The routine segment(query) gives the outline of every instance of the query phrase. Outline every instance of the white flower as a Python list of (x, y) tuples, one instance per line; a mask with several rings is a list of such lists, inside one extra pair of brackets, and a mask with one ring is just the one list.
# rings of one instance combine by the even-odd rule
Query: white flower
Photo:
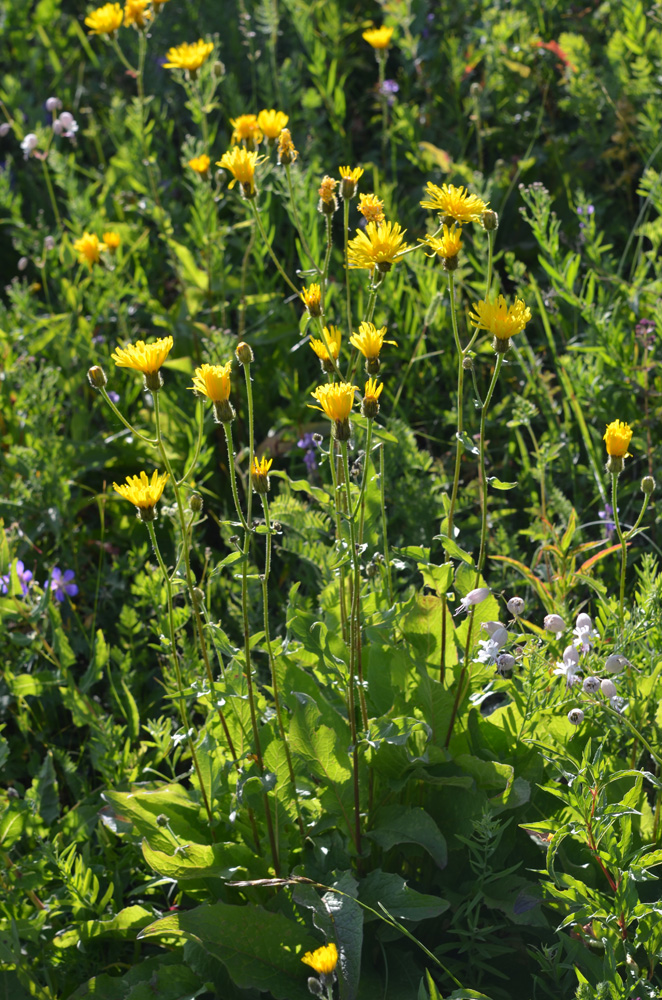
[(27, 160), (31, 152), (35, 149), (38, 144), (38, 139), (35, 133), (27, 133), (20, 145), (24, 153), (24, 159)]
[(513, 616), (517, 617), (521, 616), (525, 606), (524, 600), (521, 597), (515, 596), (508, 600), (507, 605), (507, 609)]
[(8, 122), (3, 122), (0, 126), (0, 137), (4, 137), (10, 132), (11, 128), (11, 124)]
[(563, 657), (563, 662), (559, 663), (553, 673), (556, 675), (564, 676), (566, 680), (566, 687), (569, 688), (579, 681), (576, 675), (579, 671), (579, 654), (574, 646), (570, 645), (564, 650)]
[(57, 97), (49, 97), (46, 101), (46, 109), (50, 112), (59, 111), (62, 107), (62, 101)]
[(557, 638), (565, 631), (566, 625), (563, 619), (558, 614), (549, 614), (544, 619), (543, 625), (546, 630), (557, 634)]
[(577, 617), (576, 622), (576, 627), (574, 631), (576, 638), (575, 642), (578, 649), (581, 649), (582, 653), (586, 653), (590, 651), (591, 647), (591, 639), (599, 637), (597, 631), (593, 628), (592, 621), (589, 615), (581, 612)]
[(501, 648), (508, 639), (508, 633), (506, 628), (500, 627), (491, 634), (488, 639), (482, 640), (478, 643), (482, 648), (476, 655), (475, 662), (491, 663), (495, 660)]
[(460, 605), (455, 613), (455, 615), (467, 610), (471, 606), (479, 604), (488, 597), (490, 593), (490, 589), (486, 587), (472, 589), (466, 596), (461, 599)]
[(481, 624), (481, 628), (487, 632), (489, 636), (493, 636), (494, 632), (503, 627), (501, 623), (497, 621), (492, 620), (488, 620)]
[(605, 663), (605, 667), (611, 674), (616, 675), (621, 673), (630, 663), (623, 655), (614, 653), (608, 657)]
[(53, 129), (57, 134), (61, 134), (67, 138), (72, 138), (74, 134), (78, 131), (78, 125), (73, 116), (70, 112), (63, 112), (53, 123)]

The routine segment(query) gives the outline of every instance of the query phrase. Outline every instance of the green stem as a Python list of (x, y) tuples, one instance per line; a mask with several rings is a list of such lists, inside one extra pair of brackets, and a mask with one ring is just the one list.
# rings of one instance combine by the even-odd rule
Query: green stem
[(333, 245), (332, 236), (332, 215), (324, 214), (326, 237), (326, 248), (321, 277), (321, 303), (322, 313), (325, 313), (326, 299), (326, 288), (331, 255)]
[(317, 264), (310, 248), (300, 221), (291, 176), (291, 165), (286, 163), (285, 168), (291, 207), (296, 230), (300, 240), (303, 249), (313, 267), (317, 273), (321, 275), (322, 271)]
[(345, 481), (348, 518), (353, 571), (352, 600), (350, 614), (350, 678), (358, 677), (358, 687), (363, 727), (366, 731), (368, 727), (368, 717), (362, 672), (361, 657), (360, 595), (361, 588), (360, 563), (355, 517), (356, 511), (352, 509), (348, 459), (347, 442), (342, 440), (341, 448)]
[(252, 490), (250, 484), (250, 479), (252, 472), (255, 455), (254, 440), (254, 410), (250, 366), (250, 362), (243, 365), (246, 386), (249, 434), (249, 464), (248, 487), (246, 501), (246, 526), (245, 530), (249, 530), (252, 523)]
[(493, 272), (493, 252), (496, 230), (488, 230), (488, 264), (486, 284), (486, 301), (489, 300), (489, 295), (490, 295)]
[(449, 295), (452, 326), (458, 360), (457, 382), (458, 388), (456, 449), (454, 474), (448, 518), (448, 537), (453, 540), (453, 524), (459, 486), (461, 460), (464, 450), (461, 438), (463, 430), (464, 353), (460, 341), (457, 320), (454, 286), (454, 277), (453, 272), (448, 272)]
[(479, 469), (481, 500), (481, 536), (479, 556), (476, 568), (476, 578), (475, 587), (479, 587), (479, 581), (483, 568), (486, 551), (487, 525), (487, 484), (485, 464), (485, 429), (487, 412), (498, 378), (504, 355), (497, 352), (495, 366), (491, 382), (481, 410), (479, 446)]
[(191, 755), (195, 768), (209, 823), (210, 833), (213, 840), (213, 816), (199, 764), (187, 712), (180, 665), (176, 647), (176, 638), (174, 618), (171, 580), (161, 554), (154, 529), (153, 522), (147, 521), (146, 523), (153, 549), (160, 567), (166, 588), (171, 656), (175, 673), (179, 697), (179, 703), (182, 722), (187, 738)]
[(202, 400), (198, 400), (197, 405), (197, 412), (198, 434), (194, 454), (188, 469), (180, 480), (176, 482), (177, 487), (183, 485), (188, 479), (197, 463), (201, 447), (204, 423), (204, 409)]
[[(332, 434), (329, 446), (329, 461), (333, 487), (336, 533), (336, 544), (340, 556), (342, 537), (341, 523), (342, 511), (342, 495), (336, 463), (336, 441)], [(345, 602), (345, 576), (344, 565), (341, 565), (339, 582), (340, 592), (340, 613), (343, 641), (348, 642), (347, 612)]]
[(624, 605), (625, 583), (627, 559), (627, 542), (620, 525), (620, 520), (618, 515), (617, 496), (618, 472), (612, 472), (612, 515), (618, 538), (621, 545), (621, 562), (620, 577), (619, 600), (619, 619), (621, 630), (623, 629), (624, 621)]
[(392, 580), (392, 574), (390, 562), (390, 554), (387, 529), (387, 521), (385, 503), (385, 481), (384, 442), (379, 446), (380, 456), (380, 471), (379, 475), (380, 485), (380, 500), (382, 527), (382, 536), (383, 552), (387, 577), (389, 607), (392, 607), (394, 603), (394, 596)]
[(348, 198), (343, 201), (343, 237), (345, 272), (346, 304), (346, 311), (348, 336), (352, 336), (352, 319), (351, 298), (349, 274), (348, 259), (349, 223), (349, 216), (350, 202)]
[(158, 439), (152, 439), (136, 429), (127, 421), (119, 410), (111, 400), (105, 388), (98, 389), (102, 397), (107, 404), (118, 418), (131, 433), (142, 440), (149, 445), (154, 446), (158, 445)]
[(232, 437), (231, 422), (224, 422), (223, 427), (226, 439), (228, 456), (228, 463), (232, 492), (236, 513), (243, 529), (247, 532), (249, 531), (248, 523), (244, 517), (239, 500), (236, 481), (236, 474), (234, 464), (234, 451)]
[(247, 199), (252, 211), (258, 227), (261, 236), (268, 253), (272, 261), (283, 279), (293, 292), (299, 297), (300, 291), (292, 282), (284, 270), (274, 252), (269, 241), (261, 219), (254, 199)]
[(46, 184), (57, 227), (61, 228), (61, 219), (57, 205), (55, 195), (50, 176), (50, 172), (45, 159), (42, 159), (42, 166)]

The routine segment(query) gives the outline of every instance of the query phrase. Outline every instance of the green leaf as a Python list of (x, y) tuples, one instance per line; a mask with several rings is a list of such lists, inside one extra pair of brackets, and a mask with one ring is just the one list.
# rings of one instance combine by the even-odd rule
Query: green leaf
[(308, 934), (301, 925), (290, 920), (280, 913), (272, 913), (256, 905), (234, 906), (220, 902), (213, 905), (202, 905), (192, 910), (169, 915), (146, 928), (138, 936), (143, 939), (181, 937), (197, 941), (206, 952), (223, 962), (237, 987), (241, 989), (255, 989), (271, 993), (275, 1000), (309, 1000), (306, 967), (301, 961), (304, 954), (320, 946), (320, 942)]
[(164, 814), (168, 818), (171, 829), (182, 842), (204, 843), (209, 837), (208, 826), (200, 814), (200, 807), (178, 783), (165, 784), (153, 789), (139, 787), (129, 792), (106, 791), (101, 795), (108, 805), (101, 813), (102, 819), (107, 826), (119, 833), (123, 832), (127, 823), (131, 823), (140, 836), (148, 838), (150, 846), (167, 854), (173, 850), (172, 835), (157, 823), (157, 816)]
[(240, 877), (240, 871), (250, 872), (251, 876), (266, 875), (266, 866), (245, 844), (228, 842), (211, 846), (194, 843), (183, 844), (175, 854), (172, 844), (169, 853), (152, 849), (146, 839), (142, 841), (142, 848), (144, 857), (148, 865), (154, 870), (165, 877), (180, 880), (203, 878), (220, 878), (227, 879)]
[(380, 904), (397, 920), (419, 921), (436, 917), (447, 910), (450, 905), (448, 901), (438, 896), (420, 893), (410, 888), (400, 876), (375, 869), (360, 883), (359, 900), (376, 911), (376, 915), (366, 914), (366, 920), (377, 919)]
[(93, 656), (85, 673), (82, 677), (79, 684), (80, 689), (83, 694), (87, 694), (90, 688), (101, 679), (104, 669), (109, 661), (109, 648), (107, 644), (102, 630), (98, 629), (96, 635), (96, 639)]
[(461, 560), (469, 566), (473, 566), (474, 562), (473, 556), (468, 552), (460, 547), (456, 542), (447, 535), (440, 534), (433, 536), (435, 540), (440, 540), (444, 549), (448, 555)]
[(377, 817), (377, 827), (365, 834), (384, 850), (388, 850), (399, 844), (412, 843), (423, 847), (431, 856), (441, 869), (447, 865), (447, 847), (445, 839), (432, 817), (422, 808), (416, 807), (403, 810), (401, 806), (394, 806), (380, 811)]
[(516, 482), (506, 482), (501, 480), (496, 477), (486, 477), (488, 482), (492, 488), (499, 490), (509, 490), (514, 488), (519, 484)]

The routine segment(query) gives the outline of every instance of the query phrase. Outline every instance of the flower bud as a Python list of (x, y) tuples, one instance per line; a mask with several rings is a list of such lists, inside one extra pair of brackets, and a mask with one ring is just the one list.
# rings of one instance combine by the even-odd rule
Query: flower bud
[(641, 490), (646, 496), (650, 496), (654, 491), (656, 487), (655, 479), (651, 476), (644, 476), (641, 481)]
[(195, 492), (190, 495), (189, 500), (189, 507), (192, 512), (198, 513), (202, 511), (203, 507), (203, 498), (199, 493)]
[(56, 118), (52, 124), (52, 128), (53, 132), (57, 135), (61, 135), (65, 129), (63, 124), (59, 118)]
[(156, 822), (159, 827), (164, 827), (168, 826), (169, 822), (169, 818), (165, 814), (161, 813), (156, 816)]
[(254, 354), (250, 346), (246, 343), (242, 341), (237, 346), (235, 353), (239, 362), (244, 365), (248, 365), (254, 361)]
[(617, 690), (614, 682), (609, 679), (603, 679), (601, 682), (601, 689), (602, 693), (605, 697), (609, 699), (613, 698), (617, 694)]
[(309, 977), (307, 981), (308, 991), (314, 996), (319, 997), (323, 997), (324, 989), (319, 979), (313, 977)]
[(49, 251), (53, 249), (55, 245), (55, 241), (54, 237), (49, 235), (45, 237), (44, 242), (44, 251)]
[(50, 97), (45, 101), (46, 110), (50, 112), (59, 111), (62, 107), (62, 102), (59, 98), (55, 97)]
[(515, 657), (508, 653), (502, 653), (497, 656), (496, 661), (497, 672), (503, 677), (507, 678), (511, 677), (516, 663)]
[(482, 587), (471, 590), (462, 600), (462, 602), (466, 607), (476, 605), (485, 600), (490, 595), (490, 589), (486, 587)]
[(563, 632), (566, 627), (564, 620), (557, 614), (550, 614), (545, 617), (543, 624), (547, 631), (558, 633)]
[(107, 383), (107, 378), (105, 372), (101, 366), (96, 365), (89, 368), (87, 375), (92, 388), (100, 389), (105, 387)]
[(481, 225), (487, 232), (497, 230), (499, 223), (499, 218), (496, 212), (488, 209), (481, 215)]
[(520, 597), (516, 596), (509, 599), (507, 603), (507, 610), (515, 617), (521, 616), (525, 605), (524, 600)]
[(11, 128), (11, 124), (7, 122), (3, 122), (0, 126), (0, 138), (4, 137), (10, 132)]
[(588, 694), (595, 694), (600, 688), (600, 679), (594, 676), (590, 676), (584, 679), (583, 686), (583, 690)]
[(192, 596), (198, 607), (203, 607), (204, 605), (205, 595), (203, 590), (199, 587), (195, 587), (192, 591)]
[(214, 412), (216, 422), (223, 424), (230, 423), (234, 420), (236, 415), (233, 407), (229, 400), (223, 400), (213, 402)]
[(502, 628), (502, 623), (497, 621), (489, 620), (481, 623), (481, 628), (487, 632), (490, 637), (492, 637), (496, 631)]
[(569, 711), (567, 716), (568, 720), (572, 725), (577, 726), (581, 724), (584, 720), (584, 712), (579, 708), (574, 708)]
[(215, 77), (219, 79), (225, 76), (226, 72), (226, 68), (224, 63), (220, 60), (216, 60), (212, 66), (212, 71)]
[(24, 271), (27, 267), (29, 262), (27, 257), (23, 256), (17, 261), (17, 267), (19, 271)]
[(623, 655), (614, 653), (608, 657), (605, 663), (605, 669), (613, 675), (619, 674), (631, 663)]

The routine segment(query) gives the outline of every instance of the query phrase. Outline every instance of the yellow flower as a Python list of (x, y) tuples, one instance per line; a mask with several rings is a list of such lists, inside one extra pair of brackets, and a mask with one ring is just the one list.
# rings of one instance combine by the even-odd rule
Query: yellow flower
[(195, 157), (188, 161), (188, 166), (201, 176), (207, 173), (211, 162), (209, 156), (202, 154), (201, 156)]
[(142, 471), (139, 476), (128, 476), (125, 484), (119, 485), (113, 482), (113, 487), (117, 493), (137, 507), (139, 515), (144, 520), (154, 520), (154, 507), (161, 498), (165, 484), (168, 478), (168, 473), (160, 474), (155, 470), (150, 481), (146, 473)]
[(230, 361), (221, 366), (205, 364), (195, 369), (193, 379), (193, 386), (188, 387), (206, 396), (214, 403), (227, 401), (230, 395), (231, 387), (231, 376), (232, 362)]
[(313, 968), (315, 972), (321, 975), (331, 975), (334, 971), (336, 967), (338, 959), (338, 952), (335, 943), (331, 943), (312, 952), (307, 952), (302, 958), (302, 962)]
[(369, 45), (375, 49), (385, 49), (389, 44), (394, 31), (393, 27), (382, 26), (381, 28), (374, 28), (368, 29), (362, 33), (362, 37)]
[[(331, 358), (337, 360), (340, 350), (342, 334), (340, 328), (332, 325), (328, 327), (324, 326), (324, 332), (331, 354)], [(311, 347), (321, 362), (330, 362), (329, 352), (323, 340), (313, 338), (310, 342)], [(334, 370), (332, 362), (328, 367), (332, 371)], [(323, 363), (323, 367), (326, 369)]]
[(304, 288), (300, 294), (300, 296), (308, 311), (311, 317), (315, 317), (321, 315), (321, 286), (313, 282), (308, 288)]
[(196, 73), (213, 51), (213, 43), (200, 39), (195, 43), (183, 43), (168, 50), (166, 57), (168, 61), (163, 64), (164, 68), (181, 69)]
[(255, 456), (253, 460), (253, 465), (251, 471), (251, 475), (253, 487), (258, 494), (266, 494), (269, 489), (269, 482), (268, 473), (274, 460), (264, 457), (260, 460)]
[(288, 165), (294, 162), (298, 156), (298, 152), (294, 146), (290, 132), (287, 128), (283, 128), (280, 134), (278, 144), (278, 163), (284, 165)]
[(384, 343), (388, 343), (397, 346), (396, 341), (385, 341), (385, 337), (387, 330), (385, 326), (378, 330), (373, 323), (363, 322), (360, 325), (358, 334), (353, 334), (350, 338), (350, 343), (367, 359), (377, 359)]
[(108, 231), (103, 234), (103, 243), (110, 252), (115, 252), (119, 247), (121, 243), (121, 239), (120, 234), (114, 231)]
[(362, 194), (359, 197), (358, 211), (363, 215), (367, 222), (373, 222), (378, 223), (384, 221), (383, 201), (377, 198), (374, 193)]
[(365, 170), (360, 167), (350, 168), (349, 166), (345, 167), (340, 166), (339, 171), (341, 178), (341, 187), (340, 192), (341, 196), (344, 200), (348, 200), (355, 196), (359, 181)]
[(133, 24), (140, 29), (146, 27), (147, 22), (152, 18), (152, 14), (151, 10), (145, 8), (149, 7), (150, 0), (126, 0), (124, 11), (124, 25), (129, 26)]
[(430, 208), (450, 220), (454, 220), (461, 225), (466, 223), (479, 221), (486, 209), (488, 204), (474, 194), (470, 194), (463, 186), (457, 187), (445, 184), (441, 188), (429, 181), (426, 186), (427, 200), (420, 201), (421, 207)]
[(123, 20), (123, 13), (119, 3), (107, 3), (89, 14), (85, 19), (84, 23), (90, 29), (88, 33), (100, 35), (106, 34), (112, 37), (122, 24)]
[(242, 147), (236, 146), (224, 154), (221, 160), (216, 165), (229, 170), (233, 174), (233, 179), (229, 186), (232, 188), (236, 182), (240, 182), (243, 195), (248, 198), (254, 197), (255, 193), (254, 177), (256, 165), (258, 161), (258, 152), (250, 151)]
[(523, 330), (526, 324), (531, 318), (531, 312), (522, 299), (516, 299), (512, 306), (508, 306), (502, 294), (492, 301), (481, 300), (475, 308), (475, 312), (470, 314), (470, 319), (479, 328), (483, 328), (494, 335), (497, 348), (499, 341), (504, 342), (507, 350), (509, 338)]
[(313, 408), (320, 409), (332, 420), (338, 422), (343, 422), (347, 421), (354, 404), (354, 394), (358, 387), (347, 383), (334, 383), (320, 386), (311, 394), (321, 405), (308, 404)]
[(357, 231), (356, 237), (348, 243), (348, 267), (353, 268), (368, 268), (372, 269), (376, 266), (381, 273), (389, 271), (396, 256), (407, 248), (407, 244), (403, 244), (404, 232), (398, 223), (383, 222), (379, 223), (368, 222), (365, 232)]
[(629, 457), (628, 448), (633, 434), (632, 430), (628, 424), (617, 419), (607, 425), (603, 440), (605, 441), (607, 452), (610, 457), (622, 458)]
[(111, 356), (117, 366), (128, 368), (141, 372), (144, 376), (152, 376), (158, 373), (173, 346), (173, 336), (168, 336), (148, 345), (143, 341), (139, 341), (134, 344), (130, 344), (125, 348), (117, 348)]
[(268, 110), (264, 109), (257, 115), (257, 127), (268, 140), (277, 140), (289, 120), (289, 116), (283, 112), (272, 109)]
[(444, 224), (443, 229), (443, 234), (441, 238), (431, 237), (426, 237), (424, 241), (437, 255), (445, 259), (455, 258), (463, 246), (461, 237), (462, 233), (461, 227), (457, 226), (450, 228)]
[(81, 238), (77, 239), (73, 244), (73, 248), (79, 255), (78, 259), (80, 263), (86, 263), (91, 270), (94, 264), (99, 262), (101, 252), (107, 249), (105, 242), (100, 242), (96, 234), (91, 234), (86, 231)]
[(378, 384), (376, 379), (370, 378), (365, 384), (364, 395), (361, 407), (362, 415), (368, 419), (374, 419), (379, 412), (379, 397), (383, 390), (383, 383)]
[(235, 119), (230, 119), (230, 123), (234, 130), (232, 134), (231, 140), (233, 144), (237, 144), (241, 142), (245, 142), (248, 148), (253, 148), (262, 141), (263, 135), (258, 125), (257, 116), (254, 114), (244, 114)]
[(328, 215), (332, 215), (338, 207), (337, 200), (335, 196), (335, 192), (338, 182), (332, 177), (325, 175), (318, 190), (320, 196), (320, 200), (318, 206), (318, 210), (323, 213)]

